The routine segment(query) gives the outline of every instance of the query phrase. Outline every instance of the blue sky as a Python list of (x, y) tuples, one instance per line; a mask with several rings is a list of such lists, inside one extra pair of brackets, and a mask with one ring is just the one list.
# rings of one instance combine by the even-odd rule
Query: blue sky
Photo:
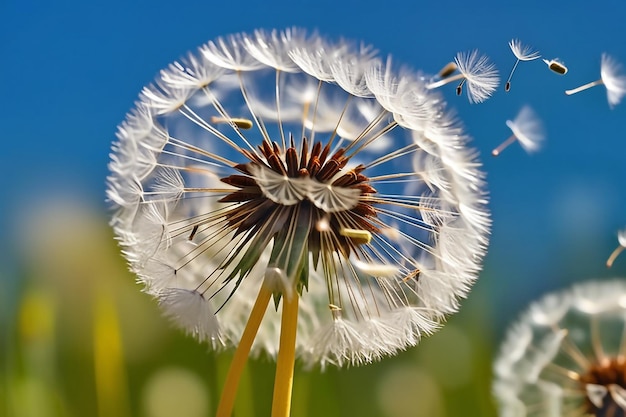
[[(15, 254), (13, 243), (29, 215), (53, 199), (75, 197), (104, 212), (104, 189), (109, 149), (115, 130), (139, 92), (167, 64), (212, 38), (235, 32), (299, 26), (336, 38), (340, 36), (366, 41), (403, 64), (428, 72), (436, 72), (458, 52), (477, 48), (491, 57), (505, 79), (515, 59), (506, 43), (515, 37), (539, 50), (546, 59), (560, 57), (570, 69), (564, 77), (551, 73), (541, 61), (520, 63), (509, 94), (501, 89), (485, 104), (470, 105), (464, 97), (455, 97), (454, 87), (444, 90), (451, 107), (457, 110), (481, 154), (488, 176), (494, 224), (491, 245), (479, 289), (493, 293), (491, 308), (509, 313), (521, 309), (529, 298), (567, 282), (626, 273), (626, 257), (618, 261), (613, 271), (607, 271), (602, 264), (616, 243), (616, 229), (626, 226), (626, 102), (610, 110), (603, 86), (567, 98), (564, 90), (599, 78), (600, 53), (607, 52), (626, 65), (626, 5), (623, 1), (517, 2), (428, 2), (320, 1), (243, 2), (185, 1), (102, 2), (5, 0), (0, 3), (0, 76), (4, 106), (0, 118), (5, 149), (0, 154), (2, 191), (0, 230), (6, 230), (0, 249), (11, 258)], [(504, 120), (514, 117), (523, 104), (530, 104), (546, 125), (547, 140), (542, 151), (529, 156), (516, 144), (495, 159), (489, 151), (510, 134)]]

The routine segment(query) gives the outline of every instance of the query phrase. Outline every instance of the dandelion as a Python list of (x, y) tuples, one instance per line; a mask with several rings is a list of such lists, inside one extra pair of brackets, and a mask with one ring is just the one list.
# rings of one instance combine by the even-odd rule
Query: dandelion
[(513, 39), (508, 43), (511, 49), (516, 58), (516, 61), (505, 84), (505, 91), (509, 92), (510, 88), (510, 82), (513, 75), (520, 61), (531, 61), (540, 58), (540, 54), (536, 51), (533, 51), (531, 47), (524, 45), (518, 39)]
[(460, 74), (449, 76), (450, 71), (453, 67), (449, 64), (444, 67), (441, 72), (443, 75), (441, 80), (429, 84), (426, 88), (431, 89), (440, 87), (453, 81), (461, 80), (457, 87), (457, 95), (461, 95), (464, 85), (467, 84), (467, 92), (468, 98), (471, 103), (479, 103), (484, 101), (490, 97), (496, 89), (499, 83), (499, 77), (498, 72), (494, 64), (484, 55), (479, 55), (478, 50), (467, 53), (458, 53), (455, 59), (455, 64)]
[(549, 60), (543, 59), (543, 62), (547, 65), (550, 70), (560, 75), (565, 75), (568, 71), (568, 69), (563, 62), (557, 58)]
[(623, 230), (618, 231), (618, 241), (619, 245), (618, 246), (611, 254), (607, 260), (606, 264), (607, 268), (611, 268), (615, 260), (624, 249), (626, 249), (626, 229), (621, 229)]
[(434, 332), (447, 315), (455, 312), (476, 278), (486, 247), (490, 223), (479, 165), (464, 133), (447, 113), (440, 95), (426, 89), (421, 75), (394, 71), (390, 59), (382, 62), (369, 47), (358, 47), (346, 41), (335, 42), (295, 29), (228, 36), (205, 44), (198, 52), (168, 67), (140, 96), (138, 103), (120, 126), (111, 157), (107, 196), (116, 209), (111, 222), (130, 267), (172, 321), (215, 349), (236, 348), (216, 415), (230, 416), (239, 379), (248, 355), (264, 353), (277, 359), (272, 416), (288, 416), (295, 358), (310, 366), (366, 364), (417, 344), (422, 336)]
[(568, 90), (564, 93), (568, 95), (572, 95), (595, 86), (602, 85), (606, 87), (608, 101), (611, 108), (618, 104), (626, 93), (626, 75), (622, 75), (622, 66), (617, 61), (607, 54), (602, 54), (601, 61), (600, 79), (583, 85), (574, 89)]
[(492, 151), (492, 155), (497, 156), (507, 147), (517, 140), (523, 148), (528, 152), (535, 151), (539, 149), (540, 144), (544, 139), (543, 125), (529, 106), (524, 106), (513, 121), (507, 119), (506, 124), (512, 131), (512, 135), (506, 140)]
[(509, 330), (494, 365), (494, 375), (493, 392), (499, 404), (500, 415), (510, 417), (537, 416), (553, 417), (614, 416), (625, 416), (626, 409), (626, 280), (622, 278), (609, 281), (592, 281), (574, 286), (567, 290), (547, 295), (533, 304)]

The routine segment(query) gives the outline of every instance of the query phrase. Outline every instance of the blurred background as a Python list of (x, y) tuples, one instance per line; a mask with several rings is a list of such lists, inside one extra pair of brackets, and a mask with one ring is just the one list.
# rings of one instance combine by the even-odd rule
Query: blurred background
[[(140, 91), (167, 64), (212, 38), (235, 32), (300, 26), (326, 35), (361, 40), (413, 68), (434, 74), (458, 52), (478, 48), (496, 62), (504, 82), (515, 60), (507, 44), (514, 37), (535, 48), (547, 59), (560, 58), (570, 70), (564, 77), (550, 71), (541, 60), (520, 63), (508, 94), (502, 86), (487, 103), (470, 105), (465, 97), (456, 97), (453, 85), (442, 90), (473, 138), (487, 173), (493, 223), (490, 248), (481, 277), (459, 313), (451, 317), (443, 330), (403, 354), (366, 367), (307, 372), (297, 369), (292, 416), (495, 416), (490, 391), (491, 363), (507, 325), (529, 301), (546, 292), (590, 278), (626, 277), (626, 254), (608, 271), (603, 263), (617, 244), (617, 230), (626, 226), (626, 102), (610, 110), (603, 85), (568, 98), (563, 91), (599, 78), (601, 53), (607, 52), (626, 65), (626, 5), (623, 1), (569, 2), (518, 1), (502, 2), (430, 2), (426, 5), (407, 2), (304, 0), (255, 2), (77, 1), (1, 0), (0, 9), (1, 138), (6, 146), (0, 155), (0, 416), (211, 416), (214, 410), (230, 355), (218, 355), (172, 328), (127, 271), (109, 228), (104, 193), (109, 150), (117, 127)], [(269, 415), (274, 365), (263, 357), (249, 363), (235, 410), (238, 417)], [(513, 118), (524, 104), (530, 105), (544, 122), (548, 138), (539, 152), (528, 156), (517, 143), (494, 159), (489, 152), (511, 134), (504, 121)]]

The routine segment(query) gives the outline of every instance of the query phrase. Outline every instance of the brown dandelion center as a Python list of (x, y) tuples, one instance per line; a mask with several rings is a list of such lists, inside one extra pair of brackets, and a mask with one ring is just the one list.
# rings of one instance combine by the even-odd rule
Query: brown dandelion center
[(606, 395), (603, 396), (601, 407), (596, 400), (595, 404), (587, 395), (585, 407), (587, 414), (599, 417), (626, 417), (626, 409), (622, 408), (615, 400), (611, 392), (610, 386), (618, 386), (626, 390), (626, 358), (621, 355), (616, 358), (611, 358), (604, 362), (593, 364), (588, 370), (586, 374), (582, 375), (580, 381), (582, 386), (583, 392), (586, 392), (586, 388), (588, 384), (600, 385), (607, 389)]
[[(300, 226), (309, 233), (305, 238), (306, 249), (313, 254), (313, 259), (316, 265), (321, 252), (327, 253), (334, 251), (347, 257), (353, 251), (358, 254), (357, 247), (365, 242), (361, 236), (379, 232), (375, 224), (376, 211), (367, 196), (377, 192), (368, 182), (369, 178), (361, 173), (365, 168), (363, 164), (351, 169), (345, 169), (350, 158), (345, 155), (345, 148), (341, 148), (331, 155), (330, 143), (323, 147), (321, 142), (316, 142), (310, 150), (307, 139), (303, 138), (299, 153), (291, 137), (290, 146), (284, 150), (276, 143), (271, 144), (265, 140), (259, 148), (260, 155), (248, 151), (244, 151), (250, 162), (234, 167), (243, 174), (231, 175), (220, 180), (235, 187), (236, 190), (222, 198), (220, 202), (230, 202), (241, 203), (230, 210), (226, 216), (229, 227), (235, 230), (236, 235), (243, 233), (261, 236), (261, 241), (264, 246), (273, 238), (280, 240), (277, 236)], [(324, 211), (306, 196), (294, 204), (285, 205), (269, 197), (253, 173), (260, 169), (268, 170), (286, 180), (293, 179), (310, 179), (333, 187), (352, 190), (359, 197), (351, 208)], [(355, 233), (346, 233), (346, 229)]]

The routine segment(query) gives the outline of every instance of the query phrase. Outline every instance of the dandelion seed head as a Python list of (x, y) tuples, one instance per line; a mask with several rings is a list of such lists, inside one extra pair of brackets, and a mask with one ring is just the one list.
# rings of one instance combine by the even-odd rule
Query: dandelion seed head
[(513, 39), (508, 43), (511, 49), (516, 58), (515, 64), (512, 68), (508, 78), (505, 84), (505, 91), (510, 91), (511, 85), (511, 80), (514, 73), (520, 61), (531, 61), (539, 58), (540, 54), (532, 49), (531, 47), (524, 45), (517, 39)]
[(511, 130), (523, 148), (528, 152), (533, 152), (539, 150), (541, 144), (544, 140), (545, 136), (542, 122), (536, 115), (530, 106), (524, 106), (513, 121), (507, 119), (506, 124)]
[[(355, 365), (369, 363), (417, 344), (422, 336), (433, 333), (448, 314), (454, 313), (476, 278), (487, 246), (490, 223), (480, 165), (466, 135), (448, 112), (441, 96), (427, 88), (422, 75), (396, 70), (389, 58), (383, 62), (372, 48), (343, 40), (335, 42), (298, 29), (232, 35), (214, 40), (161, 71), (156, 80), (142, 91), (136, 105), (119, 128), (111, 155), (107, 197), (114, 209), (112, 225), (132, 271), (173, 322), (218, 350), (238, 344), (260, 288), (265, 285), (274, 294), (251, 350), (256, 354), (277, 355), (282, 311), (275, 305), (296, 294), (300, 298), (296, 350), (307, 365)], [(487, 96), (494, 75), (489, 63), (478, 58), (468, 58), (465, 69), (474, 99)]]
[(624, 399), (626, 367), (626, 279), (618, 279), (601, 282), (595, 281), (578, 284), (567, 290), (547, 295), (533, 304), (509, 330), (494, 364), (494, 377), (493, 391), (500, 407), (499, 411), (501, 416), (565, 416), (569, 417), (623, 415), (626, 410)]
[(455, 62), (460, 73), (462, 73), (467, 81), (466, 85), (467, 89), (467, 95), (470, 102), (475, 103), (479, 103), (484, 101), (490, 97), (499, 85), (499, 77), (498, 72), (494, 64), (490, 62), (487, 56), (478, 54), (480, 53), (476, 50), (465, 53), (460, 51), (455, 58)]
[(619, 230), (617, 234), (619, 245), (623, 247), (626, 247), (626, 228), (624, 229)]
[(533, 48), (527, 45), (523, 45), (519, 39), (513, 39), (509, 42), (509, 46), (516, 58), (521, 61), (529, 61), (537, 59), (541, 56), (538, 51), (534, 51)]
[(604, 53), (601, 59), (601, 79), (606, 88), (609, 105), (612, 107), (618, 104), (626, 94), (626, 75), (624, 75), (621, 64), (608, 54)]
[(195, 336), (201, 341), (208, 341), (214, 346), (220, 346), (224, 343), (219, 340), (220, 336), (219, 327), (215, 314), (210, 302), (204, 299), (203, 295), (196, 291), (179, 288), (171, 288), (162, 290), (159, 295), (159, 302), (165, 313), (169, 317), (178, 325)]

